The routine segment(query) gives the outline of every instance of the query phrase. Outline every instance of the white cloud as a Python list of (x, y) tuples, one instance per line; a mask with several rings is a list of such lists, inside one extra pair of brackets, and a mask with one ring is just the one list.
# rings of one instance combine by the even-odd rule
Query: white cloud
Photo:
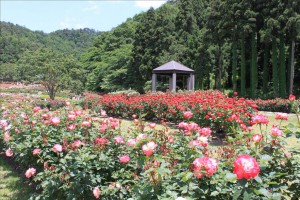
[(85, 25), (78, 22), (79, 21), (75, 18), (65, 18), (64, 20), (60, 22), (60, 27), (63, 29), (78, 29), (85, 28)]
[(146, 9), (149, 9), (150, 7), (157, 8), (159, 7), (167, 1), (168, 0), (149, 0), (151, 1), (145, 0), (136, 0), (135, 2), (135, 6), (138, 7)]
[(101, 7), (100, 9), (99, 5), (96, 4), (99, 2), (93, 1), (88, 1), (88, 5), (89, 4), (87, 7), (83, 8), (83, 11), (86, 12), (91, 12), (95, 14), (99, 14), (101, 11)]

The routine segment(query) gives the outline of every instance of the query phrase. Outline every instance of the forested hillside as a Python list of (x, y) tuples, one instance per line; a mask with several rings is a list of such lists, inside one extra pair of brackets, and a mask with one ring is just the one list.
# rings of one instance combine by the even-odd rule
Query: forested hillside
[[(24, 80), (29, 81), (33, 79), (33, 77), (29, 78), (31, 74), (25, 76), (24, 72), (26, 67), (21, 63), (25, 60), (28, 62), (28, 55), (35, 57), (37, 57), (40, 52), (52, 51), (63, 56), (64, 58), (73, 59), (74, 64), (79, 65), (79, 59), (82, 52), (88, 47), (92, 46), (94, 39), (99, 33), (91, 29), (69, 30), (61, 30), (46, 34), (40, 31), (32, 31), (24, 27), (7, 22), (0, 22), (0, 29), (1, 33), (0, 38), (0, 63), (1, 67), (0, 74), (0, 80), (5, 80), (9, 81), (14, 80)], [(29, 61), (34, 63), (34, 60)]]
[(284, 1), (276, 0), (264, 1), (258, 0), (252, 1), (242, 0), (172, 0), (157, 9), (150, 9), (131, 18), (122, 24), (108, 32), (104, 32), (95, 37), (97, 33), (89, 29), (85, 29), (76, 31), (62, 30), (47, 34), (31, 31), (25, 28), (6, 23), (1, 23), (5, 33), (1, 35), (1, 68), (19, 62), (24, 51), (37, 51), (41, 48), (48, 48), (67, 55), (71, 54), (76, 59), (80, 54), (80, 62), (77, 63), (81, 71), (81, 75), (84, 79), (86, 89), (94, 91), (108, 92), (132, 88), (144, 93), (151, 87), (151, 73), (153, 69), (171, 60), (175, 60), (195, 70), (196, 78), (195, 89), (213, 89), (238, 91), (240, 95), (253, 98), (287, 97), (289, 93), (300, 94), (300, 69), (299, 65), (300, 55), (300, 0), (292, 0)]

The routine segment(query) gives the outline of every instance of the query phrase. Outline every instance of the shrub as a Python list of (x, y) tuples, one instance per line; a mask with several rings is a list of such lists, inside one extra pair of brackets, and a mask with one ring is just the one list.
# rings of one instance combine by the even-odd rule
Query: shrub
[[(204, 128), (191, 121), (182, 122), (180, 131), (171, 131), (166, 126), (164, 130), (157, 130), (154, 124), (149, 125), (150, 129), (146, 132), (143, 120), (135, 120), (127, 132), (121, 129), (121, 121), (114, 118), (102, 118), (86, 110), (76, 110), (70, 106), (53, 111), (33, 109), (31, 105), (21, 102), (17, 107), (5, 107), (1, 114), (0, 144), (3, 150), (11, 150), (15, 159), (28, 170), (24, 171), (29, 181), (36, 183), (41, 192), (38, 196), (33, 196), (32, 199), (90, 199), (99, 197), (103, 199), (174, 199), (178, 198), (197, 199), (237, 199), (241, 196), (245, 199), (280, 199), (288, 196), (292, 199), (299, 197), (299, 155), (290, 153), (286, 148), (286, 144), (281, 134), (261, 133), (263, 140), (252, 140), (254, 134), (249, 127), (245, 133), (240, 126), (231, 127), (236, 131), (234, 137), (228, 136), (225, 146), (212, 146), (206, 143), (204, 138), (211, 142), (209, 127)], [(260, 126), (266, 126), (267, 121), (263, 116), (253, 117)], [(186, 114), (188, 120), (193, 118)]]

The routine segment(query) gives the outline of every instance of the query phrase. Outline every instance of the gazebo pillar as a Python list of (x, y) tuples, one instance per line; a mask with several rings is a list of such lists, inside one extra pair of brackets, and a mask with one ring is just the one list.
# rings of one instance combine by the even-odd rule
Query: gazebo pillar
[(196, 75), (192, 74), (190, 76), (190, 90), (194, 91), (195, 80), (195, 76)]
[(176, 92), (176, 72), (173, 72), (172, 77), (172, 85), (171, 90), (172, 92)]
[(152, 76), (152, 92), (156, 92), (157, 84), (157, 74), (153, 73)]

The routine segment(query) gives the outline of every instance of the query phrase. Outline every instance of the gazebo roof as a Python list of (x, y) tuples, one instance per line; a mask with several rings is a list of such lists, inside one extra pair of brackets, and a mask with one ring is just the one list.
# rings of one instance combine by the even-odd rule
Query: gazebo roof
[(153, 73), (174, 73), (172, 72), (186, 73), (190, 74), (194, 72), (195, 71), (185, 66), (180, 63), (177, 62), (173, 60), (160, 66), (154, 69), (153, 68)]

